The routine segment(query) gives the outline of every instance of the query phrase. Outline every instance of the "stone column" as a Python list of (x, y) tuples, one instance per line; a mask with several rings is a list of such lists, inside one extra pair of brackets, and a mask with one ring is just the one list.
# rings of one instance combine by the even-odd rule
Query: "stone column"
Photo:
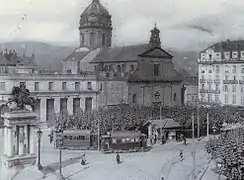
[(55, 98), (54, 101), (54, 109), (55, 113), (59, 113), (60, 111), (60, 98)]
[(30, 126), (30, 138), (29, 136), (30, 142), (30, 154), (35, 154), (36, 152), (35, 147), (36, 149), (36, 145), (35, 138), (36, 137), (35, 130), (35, 126)]
[(67, 111), (70, 112), (68, 113), (72, 115), (73, 113), (73, 98), (71, 97), (72, 98), (68, 98), (67, 101)]
[(42, 122), (46, 122), (46, 115), (47, 111), (46, 113), (47, 109), (46, 104), (46, 99), (42, 98), (40, 101), (40, 121)]
[(8, 145), (7, 140), (8, 142), (8, 130), (7, 126), (4, 126), (4, 154), (7, 155)]
[(84, 96), (81, 96), (80, 99), (80, 107), (84, 112), (85, 108), (85, 100)]
[(148, 145), (151, 146), (152, 144), (152, 126), (153, 125), (149, 124), (148, 129)]
[(24, 132), (24, 126), (20, 126), (19, 129), (19, 156), (23, 156), (24, 154), (24, 139), (25, 141)]
[(7, 132), (8, 136), (7, 137), (8, 141), (7, 142), (8, 147), (7, 150), (7, 155), (8, 157), (12, 157), (13, 155), (13, 132), (12, 127), (8, 127)]

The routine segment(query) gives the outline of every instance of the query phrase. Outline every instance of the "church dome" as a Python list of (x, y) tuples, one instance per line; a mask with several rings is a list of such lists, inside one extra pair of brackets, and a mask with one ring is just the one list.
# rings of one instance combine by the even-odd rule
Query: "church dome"
[(89, 27), (97, 27), (95, 26), (107, 28), (112, 28), (112, 25), (111, 16), (106, 8), (101, 4), (99, 0), (92, 0), (92, 2), (84, 11), (81, 15), (80, 18), (80, 29), (86, 28)]

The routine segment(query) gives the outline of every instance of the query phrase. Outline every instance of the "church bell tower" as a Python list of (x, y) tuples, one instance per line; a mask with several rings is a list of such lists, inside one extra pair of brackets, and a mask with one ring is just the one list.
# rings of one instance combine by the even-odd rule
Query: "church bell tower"
[(149, 43), (151, 49), (152, 48), (157, 47), (161, 47), (160, 32), (160, 31), (158, 28), (157, 30), (156, 23), (154, 29), (151, 30), (151, 35)]

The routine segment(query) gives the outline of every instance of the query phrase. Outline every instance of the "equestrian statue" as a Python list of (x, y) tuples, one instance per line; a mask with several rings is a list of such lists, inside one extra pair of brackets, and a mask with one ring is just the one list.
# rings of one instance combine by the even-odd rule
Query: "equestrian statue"
[(31, 106), (32, 110), (34, 108), (36, 100), (35, 101), (34, 97), (30, 97), (30, 92), (23, 83), (22, 85), (21, 83), (20, 87), (14, 86), (12, 89), (12, 94), (11, 92), (12, 97), (8, 99), (7, 106), (10, 103), (14, 102), (16, 103), (16, 107), (12, 108), (14, 110), (24, 110), (26, 105), (27, 105)]

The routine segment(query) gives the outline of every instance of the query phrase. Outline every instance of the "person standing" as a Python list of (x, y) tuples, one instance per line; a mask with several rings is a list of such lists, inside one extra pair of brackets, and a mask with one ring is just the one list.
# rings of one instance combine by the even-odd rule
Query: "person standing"
[(116, 154), (116, 160), (117, 164), (120, 164), (120, 156), (118, 152)]

